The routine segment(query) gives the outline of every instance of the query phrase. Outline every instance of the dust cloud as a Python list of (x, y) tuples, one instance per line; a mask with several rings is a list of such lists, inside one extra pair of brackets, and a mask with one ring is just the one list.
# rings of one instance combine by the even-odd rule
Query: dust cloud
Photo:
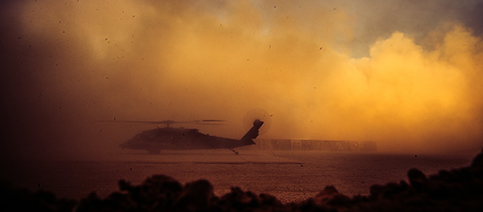
[(424, 1), (348, 1), (228, 1), (82, 1), (2, 1), (0, 39), (2, 50), (2, 157), (23, 159), (78, 158), (93, 157), (117, 150), (119, 144), (141, 131), (155, 126), (97, 123), (96, 120), (176, 120), (221, 119), (228, 120), (229, 124), (217, 127), (193, 126), (210, 135), (238, 138), (245, 133), (242, 124), (243, 114), (254, 108), (262, 108), (272, 115), (272, 127), (262, 138), (377, 140), (379, 151), (410, 153), (447, 153), (479, 150), (483, 144), (483, 102), (482, 98), (483, 58), (481, 11), (483, 3), (479, 1)]

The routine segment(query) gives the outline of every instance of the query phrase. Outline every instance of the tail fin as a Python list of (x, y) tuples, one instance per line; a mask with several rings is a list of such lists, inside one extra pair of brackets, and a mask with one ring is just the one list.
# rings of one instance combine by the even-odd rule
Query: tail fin
[(242, 137), (241, 141), (245, 143), (251, 144), (255, 144), (252, 139), (254, 139), (258, 137), (259, 133), (259, 128), (265, 123), (257, 119), (253, 123), (253, 127)]

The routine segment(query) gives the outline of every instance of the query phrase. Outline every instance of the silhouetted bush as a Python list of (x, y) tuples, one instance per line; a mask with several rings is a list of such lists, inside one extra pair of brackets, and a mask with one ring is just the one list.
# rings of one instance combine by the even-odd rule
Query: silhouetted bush
[(371, 185), (369, 197), (358, 195), (351, 198), (338, 192), (334, 186), (328, 186), (315, 196), (304, 201), (283, 204), (273, 196), (268, 194), (255, 194), (249, 191), (244, 191), (238, 187), (231, 188), (230, 192), (220, 197), (214, 196), (213, 187), (207, 180), (200, 180), (183, 185), (172, 178), (162, 175), (155, 175), (147, 179), (139, 185), (134, 186), (123, 180), (119, 181), (119, 191), (111, 193), (108, 197), (101, 199), (94, 192), (84, 198), (76, 205), (76, 200), (58, 199), (50, 192), (41, 191), (34, 193), (20, 189), (12, 189), (0, 184), (0, 208), (4, 211), (71, 211), (75, 210), (79, 212), (94, 211), (212, 211), (220, 212), (229, 211), (369, 211), (483, 211), (483, 152), (475, 157), (470, 166), (448, 171), (442, 170), (438, 174), (427, 177), (424, 173), (417, 169), (410, 169), (407, 174), (409, 182), (390, 183), (383, 185)]
[(25, 189), (13, 189), (5, 185), (0, 184), (0, 210), (5, 212), (10, 211), (30, 211), (53, 212), (57, 212), (72, 211), (76, 204), (76, 200), (58, 199), (53, 193), (45, 191), (40, 191), (32, 193)]

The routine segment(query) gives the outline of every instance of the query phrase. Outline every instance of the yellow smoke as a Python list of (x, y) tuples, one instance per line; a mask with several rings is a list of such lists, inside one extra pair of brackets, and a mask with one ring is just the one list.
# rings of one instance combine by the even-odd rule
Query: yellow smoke
[[(442, 151), (467, 145), (467, 142), (477, 142), (470, 145), (481, 145), (481, 141), (473, 140), (481, 136), (481, 99), (479, 95), (482, 87), (476, 82), (481, 80), (481, 39), (472, 36), (468, 30), (455, 24), (449, 31), (443, 32), (442, 39), (436, 45), (434, 50), (425, 50), (420, 46), (416, 45), (412, 39), (399, 32), (393, 33), (391, 37), (385, 40), (380, 40), (371, 47), (370, 57), (350, 61), (354, 68), (345, 70), (334, 79), (334, 83), (340, 83), (338, 96), (334, 110), (341, 118), (347, 120), (340, 129), (344, 128), (345, 123), (354, 123), (361, 128), (360, 132), (353, 130), (356, 134), (355, 138), (366, 137), (370, 139), (380, 140), (381, 147), (392, 150), (429, 151)], [(351, 135), (350, 129), (343, 130)]]
[[(457, 23), (449, 24), (429, 34), (422, 44), (416, 44), (411, 36), (397, 31), (387, 38), (382, 38), (372, 45), (368, 57), (350, 58), (351, 46), (354, 41), (353, 24), (357, 18), (340, 8), (334, 8), (309, 2), (300, 2), (296, 5), (290, 2), (220, 1), (208, 3), (168, 1), (157, 2), (145, 1), (119, 1), (71, 2), (44, 1), (24, 3), (21, 10), (22, 30), (31, 41), (49, 43), (47, 49), (37, 51), (46, 53), (41, 69), (48, 77), (42, 81), (40, 89), (51, 93), (53, 99), (61, 99), (72, 108), (71, 115), (61, 115), (65, 122), (74, 116), (82, 120), (111, 119), (155, 120), (227, 119), (233, 124), (220, 129), (207, 129), (211, 134), (234, 137), (244, 134), (241, 121), (244, 113), (253, 108), (263, 108), (273, 115), (271, 129), (263, 138), (300, 138), (323, 139), (376, 140), (382, 151), (405, 152), (436, 152), (480, 148), (482, 144), (482, 72), (483, 50), (481, 38), (472, 35), (471, 30)], [(57, 63), (58, 73), (51, 68)], [(47, 58), (47, 54), (54, 55), (53, 59)], [(65, 79), (74, 79), (75, 84)], [(92, 132), (91, 137), (100, 136)]]

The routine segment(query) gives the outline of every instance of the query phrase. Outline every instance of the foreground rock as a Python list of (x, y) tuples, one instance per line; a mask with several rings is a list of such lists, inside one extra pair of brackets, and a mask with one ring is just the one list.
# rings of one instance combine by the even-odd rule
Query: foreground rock
[(370, 196), (355, 196), (351, 198), (338, 192), (333, 186), (329, 186), (314, 197), (301, 202), (283, 204), (273, 196), (266, 194), (255, 194), (249, 191), (244, 191), (237, 187), (231, 189), (229, 193), (220, 197), (214, 195), (213, 187), (207, 180), (200, 180), (183, 185), (170, 177), (162, 175), (155, 175), (145, 180), (142, 184), (134, 186), (123, 180), (119, 180), (119, 190), (102, 199), (93, 193), (77, 202), (75, 200), (57, 199), (54, 194), (42, 191), (35, 193), (31, 193), (25, 190), (14, 190), (4, 186), (0, 186), (0, 208), (4, 211), (76, 211), (80, 212), (89, 211), (483, 211), (483, 152), (474, 158), (471, 166), (449, 171), (441, 171), (437, 174), (428, 177), (416, 168), (408, 171), (409, 182), (389, 183), (385, 185), (373, 185), (370, 189)]

